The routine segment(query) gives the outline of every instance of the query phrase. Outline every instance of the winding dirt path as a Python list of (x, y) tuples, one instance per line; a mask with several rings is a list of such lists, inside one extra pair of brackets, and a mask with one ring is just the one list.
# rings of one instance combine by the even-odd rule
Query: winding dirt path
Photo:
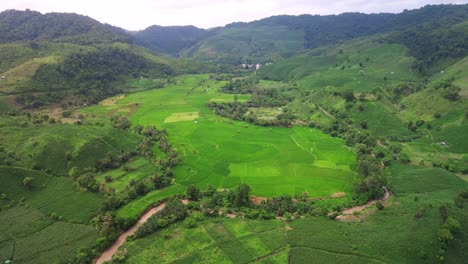
[[(166, 206), (167, 202), (166, 200), (157, 206), (152, 208), (143, 214), (135, 225), (134, 225), (129, 229), (120, 235), (116, 241), (100, 255), (101, 256), (92, 262), (96, 264), (101, 264), (112, 259), (113, 255), (118, 251), (119, 247), (123, 245), (128, 237), (134, 234), (140, 225), (148, 221), (149, 218), (155, 214), (163, 209)], [(187, 205), (189, 201), (187, 199), (183, 199), (182, 202), (183, 204)]]
[(346, 216), (352, 215), (356, 212), (360, 212), (375, 204), (379, 201), (385, 204), (391, 195), (390, 191), (385, 187), (383, 187), (385, 191), (384, 197), (379, 200), (373, 200), (363, 205), (359, 206), (357, 206), (343, 210), (340, 215), (335, 218), (338, 220), (349, 220), (347, 219), (348, 217)]
[(116, 241), (100, 255), (100, 257), (94, 261), (94, 263), (99, 264), (101, 264), (112, 259), (112, 257), (125, 242), (127, 237), (134, 234), (140, 225), (146, 222), (151, 216), (160, 211), (164, 208), (167, 202), (163, 202), (163, 203), (156, 207), (152, 208), (142, 215), (138, 222), (129, 229), (120, 235)]

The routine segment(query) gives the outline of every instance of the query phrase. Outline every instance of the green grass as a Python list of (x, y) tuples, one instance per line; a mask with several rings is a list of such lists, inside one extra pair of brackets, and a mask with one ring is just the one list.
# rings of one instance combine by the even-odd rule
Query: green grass
[(5, 113), (9, 111), (14, 109), (11, 103), (12, 96), (0, 96), (0, 113)]
[[(233, 98), (232, 95), (219, 94), (216, 88), (223, 84), (208, 79), (208, 74), (180, 77), (178, 84), (161, 89), (136, 93), (123, 98), (111, 106), (94, 106), (80, 110), (85, 114), (105, 115), (109, 111), (136, 102), (140, 105), (131, 118), (133, 124), (149, 125), (153, 124), (168, 131), (170, 141), (179, 152), (180, 162), (175, 169), (175, 182), (183, 186), (194, 184), (204, 189), (210, 184), (216, 187), (229, 188), (234, 187), (241, 183), (246, 183), (251, 186), (253, 194), (260, 196), (275, 196), (287, 193), (293, 195), (307, 192), (313, 197), (330, 195), (336, 192), (350, 192), (354, 178), (355, 154), (345, 146), (343, 140), (331, 137), (316, 129), (300, 127), (288, 128), (277, 128), (259, 127), (217, 116), (205, 105), (213, 98)], [(182, 119), (178, 122), (166, 122), (168, 117), (173, 117), (175, 113), (198, 112), (197, 122)]]

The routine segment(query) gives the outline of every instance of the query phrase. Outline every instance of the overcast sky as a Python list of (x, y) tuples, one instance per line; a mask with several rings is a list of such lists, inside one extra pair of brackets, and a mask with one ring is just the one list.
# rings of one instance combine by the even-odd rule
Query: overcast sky
[(0, 11), (8, 9), (16, 9), (23, 10), (27, 8), (45, 13), (50, 12), (72, 12), (89, 16), (102, 22), (132, 30), (140, 30), (152, 25), (194, 25), (203, 29), (240, 21), (247, 22), (275, 15), (286, 14), (290, 15), (311, 14), (337, 14), (345, 12), (355, 12), (372, 13), (387, 12), (396, 13), (406, 9), (414, 9), (430, 4), (467, 4), (468, 0), (437, 1), (405, 0), (77, 0), (73, 1), (61, 0), (0, 0)]

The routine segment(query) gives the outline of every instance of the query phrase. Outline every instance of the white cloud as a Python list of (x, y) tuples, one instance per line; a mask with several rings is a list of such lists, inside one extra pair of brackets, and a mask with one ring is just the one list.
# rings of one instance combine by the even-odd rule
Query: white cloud
[(274, 15), (287, 14), (295, 15), (304, 14), (337, 14), (345, 12), (362, 12), (367, 13), (390, 12), (400, 12), (404, 9), (414, 9), (430, 4), (452, 3), (457, 4), (466, 4), (468, 0), (441, 1), (401, 0), (390, 1), (386, 0), (282, 0), (224, 0), (220, 1), (210, 0), (135, 0), (131, 1), (117, 0), (86, 0), (74, 1), (52, 0), (2, 0), (0, 4), (0, 10), (13, 9), (23, 10), (27, 8), (43, 12), (72, 12), (90, 16), (100, 21), (132, 30), (142, 29), (154, 24), (163, 25), (193, 25), (205, 28), (224, 25), (228, 23), (240, 21), (250, 21)]

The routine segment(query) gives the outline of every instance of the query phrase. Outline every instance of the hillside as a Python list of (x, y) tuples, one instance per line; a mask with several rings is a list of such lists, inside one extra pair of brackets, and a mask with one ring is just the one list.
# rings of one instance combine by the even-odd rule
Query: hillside
[(134, 90), (131, 84), (127, 84), (130, 80), (150, 75), (156, 80), (154, 85), (148, 88), (158, 87), (171, 76), (176, 74), (215, 71), (219, 70), (217, 66), (197, 62), (191, 59), (175, 59), (169, 56), (157, 55), (142, 47), (123, 43), (88, 45), (81, 45), (65, 43), (36, 42), (32, 43), (10, 43), (0, 45), (0, 54), (5, 59), (0, 62), (0, 75), (5, 76), (0, 81), (0, 111), (7, 111), (18, 107), (35, 108), (48, 105), (56, 105), (72, 103), (71, 105), (96, 103), (106, 97), (125, 92)]
[(129, 35), (122, 29), (108, 25), (103, 24), (89, 17), (68, 13), (52, 13), (42, 14), (38, 12), (28, 10), (26, 11), (8, 10), (0, 13), (0, 43), (27, 41), (39, 41), (62, 42), (80, 44), (112, 43), (115, 42), (127, 42), (131, 41)]
[(207, 36), (209, 32), (205, 30), (191, 26), (181, 26), (163, 27), (154, 25), (141, 31), (133, 32), (133, 35), (136, 39), (135, 43), (157, 52), (170, 54), (176, 56), (182, 50), (191, 46), (201, 39)]
[[(440, 6), (429, 6), (416, 10), (408, 11), (398, 14), (370, 14), (350, 13), (328, 16), (314, 16), (310, 15), (292, 16), (276, 16), (248, 23), (234, 23), (218, 29), (182, 53), (187, 56), (207, 60), (213, 59), (221, 62), (238, 63), (260, 63), (271, 62), (298, 54), (304, 50), (337, 43), (361, 37), (403, 30), (420, 25), (438, 25), (443, 24), (449, 26), (468, 20), (468, 5), (442, 5)], [(406, 36), (410, 36), (409, 32)], [(435, 40), (439, 38), (431, 38)]]

